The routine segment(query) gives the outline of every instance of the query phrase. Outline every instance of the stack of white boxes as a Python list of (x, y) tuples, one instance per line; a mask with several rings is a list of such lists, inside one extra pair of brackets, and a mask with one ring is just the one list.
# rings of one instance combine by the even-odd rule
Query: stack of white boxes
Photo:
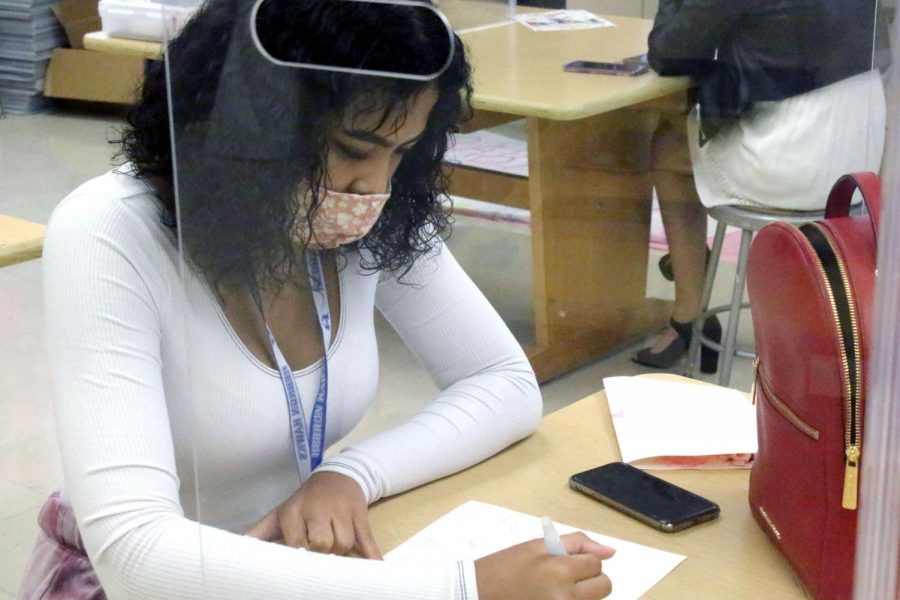
[(9, 114), (22, 114), (39, 110), (44, 106), (45, 101), (42, 95), (45, 71), (53, 49), (65, 44), (65, 35), (51, 9), (51, 5), (57, 0), (0, 0), (0, 109)]

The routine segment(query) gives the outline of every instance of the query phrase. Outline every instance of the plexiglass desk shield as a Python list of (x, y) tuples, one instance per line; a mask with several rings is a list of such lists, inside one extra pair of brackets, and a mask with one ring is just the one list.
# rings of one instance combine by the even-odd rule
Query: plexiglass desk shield
[[(167, 111), (168, 131), (147, 139), (147, 176), (158, 189), (164, 207), (163, 214), (179, 250), (179, 285), (170, 292), (179, 319), (163, 349), (163, 369), (181, 509), (195, 525), (184, 559), (190, 573), (172, 594), (196, 597), (287, 597), (286, 587), (302, 580), (303, 568), (293, 581), (269, 572), (273, 565), (290, 564), (296, 551), (280, 545), (261, 546), (245, 534), (297, 491), (302, 482), (288, 396), (264, 325), (271, 325), (297, 382), (306, 441), (315, 438), (312, 409), (324, 374), (322, 336), (311, 293), (310, 267), (302, 250), (314, 235), (316, 209), (329, 191), (362, 195), (392, 194), (373, 229), (380, 243), (347, 244), (324, 252), (324, 282), (338, 285), (335, 343), (357, 315), (373, 311), (366, 281), (347, 284), (350, 271), (377, 278), (388, 248), (407, 243), (411, 233), (395, 226), (421, 192), (410, 182), (437, 181), (417, 174), (439, 164), (448, 142), (434, 138), (455, 129), (449, 121), (467, 116), (471, 91), (466, 88), (464, 32), (511, 22), (516, 7), (507, 1), (443, 0), (438, 3), (388, 1), (208, 0), (190, 22), (168, 42), (165, 61), (150, 65), (144, 95), (148, 110)], [(332, 345), (327, 366), (328, 409), (323, 431), (327, 457), (334, 454), (373, 398), (377, 370), (360, 377)], [(896, 565), (896, 534), (892, 549), (882, 543), (891, 531), (862, 527), (861, 548), (874, 544), (857, 569), (880, 577)], [(874, 451), (868, 455), (863, 478), (887, 484), (889, 469), (874, 469), (900, 454), (896, 432), (870, 427)], [(853, 47), (870, 50), (867, 64), (853, 75), (888, 67), (884, 21), (877, 21)], [(882, 308), (884, 338), (877, 340), (872, 364), (882, 364), (896, 346), (896, 315)], [(864, 484), (861, 504), (879, 512), (875, 519), (896, 525), (895, 508), (874, 501), (885, 488)], [(900, 236), (890, 198), (900, 192), (893, 172), (888, 171), (883, 240)], [(882, 248), (880, 303), (896, 276), (899, 258), (890, 246)], [(859, 121), (865, 137), (885, 128), (876, 99), (866, 98), (868, 117)], [(882, 365), (875, 373), (873, 395), (897, 395), (899, 384)], [(878, 167), (883, 141), (867, 137), (859, 165)], [(414, 139), (396, 138), (418, 119), (419, 101), (430, 93), (422, 128)], [(332, 597), (355, 598), (362, 592), (348, 580), (345, 595), (335, 590)], [(787, 160), (809, 160), (784, 147), (777, 149)], [(373, 338), (357, 347), (360, 353), (377, 352)], [(309, 557), (331, 574), (330, 558)], [(342, 382), (359, 380), (368, 384), (352, 391)], [(322, 585), (310, 574), (307, 591)], [(881, 418), (896, 424), (896, 411)], [(860, 598), (876, 598), (875, 592), (861, 592)], [(299, 334), (284, 326), (296, 321)]]

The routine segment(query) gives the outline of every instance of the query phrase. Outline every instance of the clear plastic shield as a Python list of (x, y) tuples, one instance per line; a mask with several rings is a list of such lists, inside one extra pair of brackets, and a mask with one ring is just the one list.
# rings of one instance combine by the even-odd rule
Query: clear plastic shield
[[(331, 446), (351, 432), (376, 399), (378, 375), (373, 302), (381, 272), (404, 270), (412, 253), (436, 247), (448, 216), (441, 160), (451, 134), (470, 113), (470, 73), (463, 44), (453, 30), (452, 2), (365, 0), (208, 0), (168, 45), (165, 63), (153, 66), (146, 83), (168, 93), (173, 178), (161, 187), (181, 250), (179, 283), (172, 292), (180, 320), (175, 338), (181, 350), (170, 376), (169, 412), (184, 515), (200, 528), (183, 538), (193, 581), (184, 588), (203, 597), (288, 597), (292, 588), (312, 597), (366, 597), (401, 581), (390, 569), (357, 569), (358, 561), (324, 556), (333, 553), (376, 558), (378, 551), (352, 519), (324, 533), (303, 522), (309, 515), (279, 512), (314, 472), (338, 473), (362, 507), (385, 493), (355, 459), (331, 458), (340, 448)], [(472, 27), (506, 20), (509, 3), (477, 2), (466, 10), (455, 10)], [(313, 547), (324, 554), (297, 553), (296, 547)], [(435, 571), (425, 587), (441, 583)]]
[(881, 175), (883, 180), (883, 205), (878, 244), (878, 274), (873, 319), (878, 325), (874, 328), (865, 422), (867, 458), (863, 463), (854, 596), (857, 600), (873, 600), (898, 596), (900, 591), (900, 450), (900, 374), (897, 367), (900, 362), (900, 320), (897, 309), (897, 300), (900, 296), (900, 213), (896, 200), (900, 195), (900, 67), (900, 20), (895, 18), (896, 5), (892, 2), (883, 2), (879, 17), (883, 19), (885, 28), (890, 30), (890, 45), (882, 50), (890, 53), (892, 64), (886, 74), (887, 108), (887, 138)]
[[(108, 576), (110, 596), (193, 598), (463, 598), (474, 591), (474, 572), (451, 572), (446, 565), (398, 565), (349, 557), (379, 557), (368, 532), (353, 517), (323, 533), (294, 501), (303, 491), (314, 470), (350, 480), (348, 511), (455, 472), (489, 456), (528, 433), (506, 431), (506, 417), (449, 446), (442, 431), (463, 429), (453, 420), (482, 410), (496, 398), (538, 393), (526, 364), (503, 394), (460, 379), (457, 363), (435, 364), (436, 350), (423, 361), (437, 382), (394, 382), (397, 390), (410, 388), (425, 401), (442, 394), (418, 422), (384, 409), (378, 429), (391, 429), (345, 451), (338, 443), (356, 427), (376, 399), (379, 371), (374, 305), (397, 320), (401, 337), (419, 350), (453, 339), (458, 321), (445, 315), (470, 316), (470, 306), (441, 305), (442, 297), (429, 298), (445, 320), (416, 320), (421, 304), (400, 302), (431, 274), (413, 272), (407, 287), (385, 293), (378, 282), (407, 273), (411, 257), (430, 253), (450, 219), (447, 210), (448, 175), (441, 165), (452, 135), (482, 100), (471, 86), (465, 33), (509, 24), (516, 6), (502, 0), (206, 0), (184, 25), (168, 18), (165, 61), (148, 65), (141, 104), (132, 115), (131, 168), (152, 189), (153, 205), (135, 199), (129, 223), (145, 220), (135, 231), (134, 280), (151, 290), (137, 315), (160, 324), (141, 333), (150, 357), (156, 378), (145, 385), (165, 400), (134, 430), (144, 454), (131, 460), (120, 480), (143, 494), (138, 503), (125, 491), (109, 514), (132, 520), (109, 533), (106, 559), (118, 565), (138, 565), (129, 577)], [(586, 221), (598, 214), (618, 219), (615, 201), (633, 197), (619, 188), (634, 185), (649, 208), (651, 132), (644, 127), (651, 119), (641, 117), (637, 143), (626, 139), (636, 132), (601, 123), (612, 141), (561, 143), (548, 149), (563, 155), (573, 148), (598, 148), (596, 157), (532, 154), (531, 167), (546, 160), (540, 192), (547, 220)], [(852, 128), (854, 170), (879, 169), (883, 143), (884, 109), (878, 29), (872, 21), (859, 39), (847, 35), (813, 75), (796, 64), (778, 65), (792, 74), (782, 82), (772, 71), (759, 74), (770, 96), (751, 99), (755, 108), (772, 108), (784, 123), (792, 113), (780, 101), (824, 92), (867, 116), (853, 123), (829, 122), (827, 126)], [(704, 135), (726, 135), (743, 100), (708, 96)], [(596, 210), (586, 217), (553, 208), (555, 199), (602, 182)], [(518, 112), (511, 117), (530, 117), (529, 143), (555, 126), (544, 105), (533, 114)], [(580, 306), (558, 306), (534, 317), (538, 327), (551, 320), (580, 315)], [(789, 148), (787, 135), (777, 153), (805, 168), (811, 148)], [(457, 349), (454, 359), (472, 356), (486, 365), (496, 358), (474, 346)], [(647, 97), (627, 91), (637, 111), (654, 110)], [(571, 252), (571, 261), (600, 260), (589, 248)], [(541, 53), (528, 48), (496, 58), (511, 61)], [(639, 309), (617, 307), (613, 319), (626, 322)], [(676, 129), (691, 132), (690, 116), (681, 112)], [(687, 90), (665, 83), (658, 97)], [(522, 44), (539, 38), (530, 32), (517, 38)], [(426, 344), (420, 331), (441, 333)], [(616, 100), (609, 112), (632, 109)], [(755, 181), (775, 181), (757, 171)], [(161, 219), (164, 233), (151, 233)]]
[(516, 0), (477, 0), (473, 1), (463, 0), (441, 0), (438, 4), (439, 8), (447, 17), (453, 28), (462, 33), (506, 23), (514, 19), (516, 8)]

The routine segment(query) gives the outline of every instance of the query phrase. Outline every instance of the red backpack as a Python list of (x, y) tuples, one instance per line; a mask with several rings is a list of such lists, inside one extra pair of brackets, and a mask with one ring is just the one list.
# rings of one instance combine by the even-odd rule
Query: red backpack
[[(852, 597), (860, 465), (865, 458), (863, 430), (866, 381), (876, 269), (876, 241), (880, 212), (881, 183), (874, 173), (860, 173), (841, 177), (829, 195), (824, 219), (797, 227), (784, 223), (769, 224), (758, 233), (751, 249), (748, 266), (748, 285), (758, 359), (754, 400), (757, 404), (759, 446), (750, 475), (750, 505), (756, 520), (789, 561), (812, 596), (819, 600), (848, 600)], [(857, 187), (862, 191), (869, 214), (849, 217), (851, 199)]]

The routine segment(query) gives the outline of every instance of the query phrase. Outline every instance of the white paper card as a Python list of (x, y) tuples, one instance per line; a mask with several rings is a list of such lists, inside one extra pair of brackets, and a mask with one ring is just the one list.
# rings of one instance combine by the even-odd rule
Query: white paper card
[(610, 377), (603, 380), (622, 460), (644, 468), (749, 468), (751, 455), (757, 451), (757, 437), (755, 407), (745, 393), (718, 386), (675, 382), (643, 377)]
[[(542, 536), (542, 527), (540, 518), (490, 504), (474, 501), (469, 501), (443, 516), (386, 555), (387, 560), (423, 561), (476, 559), (508, 547)], [(603, 569), (613, 582), (613, 593), (607, 597), (611, 600), (636, 600), (684, 560), (685, 556), (672, 553), (592, 532), (583, 532), (596, 541), (617, 550), (614, 557), (604, 562)], [(561, 536), (579, 530), (566, 525), (554, 523)]]
[(535, 31), (557, 31), (586, 29), (608, 27), (615, 27), (614, 23), (585, 10), (556, 10), (539, 13), (516, 14), (516, 20), (520, 23)]

